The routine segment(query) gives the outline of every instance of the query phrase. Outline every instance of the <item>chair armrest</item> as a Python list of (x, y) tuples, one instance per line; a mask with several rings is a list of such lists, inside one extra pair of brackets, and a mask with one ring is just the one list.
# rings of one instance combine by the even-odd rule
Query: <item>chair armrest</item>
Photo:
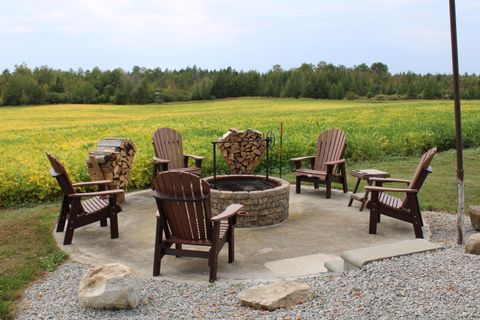
[(298, 162), (306, 160), (313, 159), (316, 157), (314, 156), (305, 156), (301, 157), (293, 158), (289, 159), (289, 161), (294, 162)]
[(99, 196), (106, 196), (119, 194), (124, 193), (124, 190), (120, 189), (116, 189), (114, 190), (110, 190), (94, 192), (82, 193), (78, 193), (70, 194), (69, 197), (74, 198), (86, 197)]
[(73, 186), (76, 187), (90, 186), (97, 185), (103, 185), (108, 184), (113, 182), (110, 180), (96, 180), (98, 181), (83, 182), (73, 183)]
[(365, 186), (365, 190), (369, 190), (371, 192), (395, 192), (414, 193), (418, 193), (418, 189), (397, 188), (389, 188), (374, 186)]
[(289, 159), (289, 161), (293, 162), (295, 166), (295, 169), (301, 169), (301, 162), (305, 160), (310, 160), (310, 165), (312, 170), (313, 169), (315, 158), (315, 156), (303, 156), (305, 157), (300, 157)]
[(153, 159), (153, 163), (158, 164), (167, 164), (171, 161), (170, 160), (157, 158), (158, 157), (154, 157)]
[(338, 160), (325, 162), (326, 165), (335, 165), (345, 163), (345, 159), (340, 159)]
[(211, 218), (211, 221), (214, 222), (218, 222), (221, 220), (226, 220), (235, 215), (243, 208), (243, 205), (239, 204), (231, 204), (221, 213)]
[(188, 167), (188, 160), (189, 158), (193, 158), (195, 161), (195, 166), (199, 168), (201, 168), (202, 162), (205, 157), (201, 156), (194, 155), (184, 154), (184, 163), (185, 167)]
[(373, 177), (368, 179), (370, 180), (368, 181), (374, 182), (391, 183), (403, 183), (410, 184), (410, 181), (405, 179), (387, 178), (383, 178)]
[(188, 154), (184, 154), (184, 157), (187, 157), (192, 158), (196, 160), (202, 160), (206, 158), (203, 156), (192, 155)]

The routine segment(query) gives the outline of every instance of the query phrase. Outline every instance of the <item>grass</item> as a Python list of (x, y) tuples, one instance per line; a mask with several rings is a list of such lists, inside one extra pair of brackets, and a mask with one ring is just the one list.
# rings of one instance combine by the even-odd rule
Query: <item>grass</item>
[[(53, 271), (66, 257), (65, 253), (59, 250), (54, 241), (52, 233), (60, 202), (30, 208), (0, 209), (0, 228), (2, 235), (0, 242), (0, 319), (7, 319), (12, 318), (15, 312), (14, 303), (21, 295), (23, 289), (31, 282), (47, 271)], [(455, 154), (452, 150), (437, 154), (432, 162), (433, 172), (427, 179), (420, 194), (420, 203), (423, 209), (449, 211), (456, 212)], [(480, 204), (480, 169), (477, 165), (480, 158), (480, 148), (465, 150), (465, 180), (467, 204)], [(391, 173), (393, 177), (410, 178), (418, 162), (418, 156), (405, 159), (392, 159), (381, 162), (359, 162), (347, 166), (348, 171), (355, 168), (374, 168), (383, 169)], [(293, 174), (289, 173), (283, 177), (290, 181), (294, 180)], [(353, 190), (354, 179), (349, 179), (349, 189)]]
[[(45, 156), (46, 151), (53, 152), (63, 161), (75, 180), (88, 180), (85, 160), (89, 151), (93, 150), (99, 139), (112, 136), (132, 138), (137, 150), (129, 183), (131, 189), (144, 188), (150, 184), (152, 151), (151, 136), (157, 127), (171, 127), (183, 133), (185, 152), (207, 156), (204, 162), (204, 173), (211, 173), (212, 163), (211, 141), (215, 140), (229, 128), (255, 128), (264, 132), (273, 131), (277, 137), (277, 142), (271, 153), (272, 164), (277, 169), (279, 165), (279, 126), (282, 121), (285, 127), (284, 142), (285, 158), (313, 153), (316, 138), (319, 132), (328, 128), (337, 127), (346, 131), (348, 136), (346, 156), (351, 163), (361, 161), (380, 161), (386, 158), (416, 156), (435, 144), (441, 151), (454, 147), (453, 103), (449, 101), (341, 101), (317, 100), (248, 98), (244, 99), (230, 99), (200, 102), (118, 106), (112, 105), (57, 105), (26, 107), (1, 107), (0, 112), (0, 152), (3, 164), (0, 168), (0, 207), (29, 202), (39, 202), (58, 198), (58, 186), (49, 174), (49, 166)], [(464, 138), (467, 147), (480, 147), (480, 101), (466, 101), (462, 103)]]
[(52, 271), (66, 258), (66, 254), (57, 247), (52, 235), (58, 204), (41, 205), (33, 208), (5, 209), (0, 210), (0, 227), (2, 231), (0, 239), (0, 319), (8, 319), (13, 318), (15, 307), (14, 303), (21, 295), (24, 288), (34, 280), (47, 271)]

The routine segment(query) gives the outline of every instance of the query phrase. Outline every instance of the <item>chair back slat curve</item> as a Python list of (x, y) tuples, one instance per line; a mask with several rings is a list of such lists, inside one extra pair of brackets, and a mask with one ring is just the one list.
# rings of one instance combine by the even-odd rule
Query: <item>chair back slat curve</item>
[(156, 197), (159, 213), (166, 225), (167, 230), (173, 238), (192, 241), (199, 240), (208, 240), (212, 238), (211, 222), (210, 193), (210, 188), (207, 182), (201, 179), (197, 176), (189, 173), (171, 171), (167, 171), (158, 174), (154, 180), (154, 186), (157, 193), (168, 196)]
[[(410, 181), (408, 188), (411, 189), (415, 189), (420, 190), (426, 178), (427, 174), (431, 172), (430, 165), (433, 159), (433, 158), (437, 151), (437, 147), (434, 147), (425, 152), (422, 156)], [(402, 208), (408, 208), (408, 203), (406, 195), (402, 200)]]
[(57, 160), (54, 154), (46, 153), (48, 159), (50, 163), (52, 168), (50, 172), (52, 176), (56, 178), (58, 182), (63, 193), (68, 196), (75, 193), (73, 185), (67, 172), (65, 168), (61, 162)]
[(184, 167), (183, 156), (183, 148), (182, 135), (178, 132), (170, 128), (160, 128), (155, 131), (153, 137), (153, 141), (154, 149), (156, 157), (170, 161), (168, 165), (170, 169), (176, 169)]
[[(344, 156), (347, 141), (347, 137), (345, 132), (339, 129), (331, 129), (321, 133), (318, 137), (317, 142), (316, 156), (314, 165), (313, 169), (320, 171), (326, 171), (327, 167), (326, 162), (333, 161), (341, 160)], [(333, 173), (337, 173), (339, 167), (335, 165)]]

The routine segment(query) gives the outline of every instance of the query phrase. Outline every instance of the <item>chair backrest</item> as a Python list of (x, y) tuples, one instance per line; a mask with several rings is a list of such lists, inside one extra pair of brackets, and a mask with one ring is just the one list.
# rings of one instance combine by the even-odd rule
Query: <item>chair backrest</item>
[(156, 157), (163, 159), (170, 160), (168, 167), (170, 169), (175, 169), (184, 167), (182, 135), (176, 131), (172, 129), (168, 128), (160, 128), (155, 131), (153, 137), (153, 141), (154, 149)]
[(50, 172), (52, 176), (56, 178), (64, 194), (68, 196), (68, 195), (76, 193), (75, 192), (72, 183), (62, 163), (55, 158), (55, 156), (49, 153), (46, 153), (48, 159), (50, 163), (52, 168)]
[[(426, 178), (427, 174), (431, 172), (430, 164), (434, 156), (437, 151), (437, 147), (434, 147), (425, 152), (422, 156), (410, 181), (408, 188), (411, 189), (415, 189), (420, 190)], [(407, 196), (405, 196), (402, 203), (402, 207), (408, 208)]]
[[(327, 170), (327, 166), (325, 163), (329, 161), (335, 161), (343, 158), (345, 151), (347, 139), (346, 133), (339, 129), (331, 129), (321, 133), (318, 137), (317, 142), (317, 146), (315, 162), (313, 168), (314, 170), (325, 171)], [(338, 166), (335, 166), (333, 172), (336, 173)]]
[(158, 174), (154, 179), (155, 195), (158, 210), (164, 225), (164, 230), (167, 237), (173, 236), (178, 239), (189, 240), (191, 241), (212, 239), (212, 226), (210, 220), (211, 216), (210, 197), (210, 187), (208, 183), (197, 176), (188, 173), (167, 171)]

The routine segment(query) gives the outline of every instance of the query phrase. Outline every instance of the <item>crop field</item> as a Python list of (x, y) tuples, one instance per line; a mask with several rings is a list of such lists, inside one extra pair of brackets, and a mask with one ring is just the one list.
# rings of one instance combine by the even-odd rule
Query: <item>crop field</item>
[[(250, 98), (221, 100), (202, 102), (120, 106), (112, 105), (57, 105), (26, 107), (0, 107), (0, 154), (2, 158), (0, 169), (0, 207), (54, 199), (59, 195), (56, 181), (49, 175), (49, 165), (44, 152), (53, 152), (63, 161), (75, 181), (88, 180), (85, 161), (89, 151), (94, 149), (98, 140), (107, 137), (127, 137), (132, 139), (138, 149), (130, 177), (129, 189), (149, 187), (152, 175), (151, 160), (153, 153), (151, 138), (155, 129), (161, 127), (171, 127), (183, 133), (185, 153), (203, 155), (207, 157), (204, 163), (204, 176), (212, 172), (212, 142), (230, 128), (254, 128), (264, 132), (272, 131), (277, 138), (272, 150), (272, 163), (274, 175), (280, 164), (279, 158), (280, 122), (284, 124), (283, 146), (284, 150), (283, 172), (290, 171), (291, 167), (286, 159), (296, 156), (313, 154), (318, 133), (326, 129), (337, 127), (347, 131), (348, 141), (346, 154), (348, 171), (352, 163), (365, 160), (373, 161), (417, 155), (434, 145), (443, 150), (452, 149), (455, 143), (453, 101), (340, 101)], [(466, 101), (462, 103), (464, 140), (466, 147), (480, 147), (480, 101)], [(225, 168), (219, 157), (220, 169)]]

